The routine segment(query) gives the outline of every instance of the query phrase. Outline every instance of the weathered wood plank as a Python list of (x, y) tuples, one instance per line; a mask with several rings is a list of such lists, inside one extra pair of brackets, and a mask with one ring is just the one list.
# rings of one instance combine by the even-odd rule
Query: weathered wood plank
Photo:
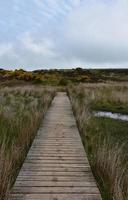
[(17, 181), (59, 181), (57, 182), (62, 181), (68, 181), (66, 182), (71, 181), (83, 181), (90, 182), (94, 182), (94, 178), (91, 176), (87, 174), (84, 176), (67, 176), (69, 175), (65, 176), (67, 175), (63, 176), (60, 175), (56, 176), (58, 175), (54, 176), (50, 176), (52, 175), (48, 176), (44, 175), (45, 176), (41, 176), (35, 175), (37, 176), (28, 175), (28, 174), (24, 176), (18, 176)]
[(83, 163), (85, 164), (78, 163), (80, 164), (76, 164), (68, 163), (69, 164), (63, 163), (49, 163), (51, 164), (45, 163), (27, 163), (25, 162), (23, 166), (23, 168), (31, 168), (29, 167), (34, 168), (38, 168), (36, 167), (41, 168), (42, 168), (42, 169), (47, 167), (48, 168), (55, 167), (56, 168), (60, 167), (58, 168), (81, 168), (85, 169), (89, 168), (90, 170), (90, 168), (89, 164), (85, 163), (87, 164)]
[(10, 199), (11, 200), (29, 200), (27, 199), (32, 200), (101, 200), (101, 198), (99, 194), (90, 194), (92, 195), (88, 194), (25, 194), (27, 195), (20, 194), (22, 195), (18, 194), (13, 194)]
[(97, 187), (90, 186), (88, 187), (82, 186), (84, 187), (76, 187), (78, 186), (74, 187), (72, 186), (58, 187), (54, 186), (50, 187), (45, 186), (47, 187), (42, 186), (44, 187), (28, 187), (24, 186), (26, 187), (20, 187), (22, 186), (18, 187), (16, 185), (13, 190), (13, 194), (19, 193), (20, 194), (47, 194), (51, 193), (49, 194), (59, 193), (61, 194), (62, 193), (70, 194), (74, 193), (81, 194), (99, 194), (99, 191)]
[(35, 181), (37, 180), (32, 181), (30, 180), (26, 181), (22, 180), (23, 181), (16, 181), (15, 186), (16, 187), (21, 187), (19, 186), (26, 187), (39, 187), (37, 186), (42, 187), (85, 187), (83, 186), (88, 187), (93, 187), (95, 186), (96, 188), (96, 184), (95, 182), (85, 181), (67, 181), (69, 182), (65, 181), (60, 181), (56, 180), (50, 181)]
[(42, 160), (35, 160), (37, 159), (33, 160), (27, 160), (26, 159), (25, 164), (28, 164), (29, 166), (30, 163), (34, 165), (43, 164), (86, 164), (84, 165), (88, 164), (88, 162), (83, 160), (65, 160), (59, 159), (61, 160), (57, 159), (59, 160), (55, 159), (57, 160), (53, 159), (55, 160), (51, 159), (53, 160), (47, 159), (46, 160), (42, 158)]
[(92, 175), (93, 174), (89, 171), (80, 171), (76, 173), (76, 171), (35, 171), (37, 172), (33, 171), (25, 171), (21, 170), (19, 174), (19, 176), (25, 176), (29, 175), (34, 176), (41, 176), (46, 175), (51, 176), (55, 175), (53, 176), (70, 176), (68, 177), (72, 176), (76, 176), (80, 177), (81, 176), (85, 176), (89, 174), (90, 174), (91, 177)]
[(42, 167), (38, 168), (40, 167), (36, 168), (38, 167), (32, 168), (33, 167), (29, 168), (30, 167), (26, 168), (22, 168), (22, 171), (20, 172), (25, 172), (29, 173), (31, 171), (35, 173), (38, 172), (82, 172), (80, 171), (86, 172), (90, 171), (90, 167), (82, 168), (83, 167), (79, 168), (81, 167), (77, 168), (74, 168), (70, 167), (72, 168), (66, 167), (68, 168), (62, 167)]
[(41, 161), (50, 160), (67, 160), (74, 161), (74, 160), (78, 161), (83, 160), (84, 161), (85, 160), (87, 162), (88, 161), (86, 157), (84, 160), (84, 155), (83, 157), (81, 156), (67, 156), (63, 155), (59, 156), (61, 155), (56, 156), (58, 155), (51, 156), (47, 154), (45, 155), (38, 156), (38, 157), (33, 155), (26, 158), (26, 161), (38, 160), (36, 161), (41, 160)]
[(53, 102), (51, 107), (47, 113), (40, 128), (30, 149), (23, 165), (18, 176), (10, 195), (10, 200), (101, 200), (101, 196), (92, 173), (84, 148), (82, 144), (80, 136), (78, 131), (69, 100), (65, 93), (58, 93)]

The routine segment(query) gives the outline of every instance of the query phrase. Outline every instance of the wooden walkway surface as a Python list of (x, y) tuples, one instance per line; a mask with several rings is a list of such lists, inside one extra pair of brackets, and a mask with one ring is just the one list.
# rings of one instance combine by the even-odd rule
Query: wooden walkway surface
[(102, 200), (97, 186), (93, 176), (91, 170), (86, 154), (84, 150), (72, 111), (71, 106), (69, 99), (65, 93), (57, 93), (57, 95), (54, 99), (51, 106), (46, 115), (45, 118), (29, 151), (25, 161), (18, 176), (13, 188), (9, 199), (14, 200)]

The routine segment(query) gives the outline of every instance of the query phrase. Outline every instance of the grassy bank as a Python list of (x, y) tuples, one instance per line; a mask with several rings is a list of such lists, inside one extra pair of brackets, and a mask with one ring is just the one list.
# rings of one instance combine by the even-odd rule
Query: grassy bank
[(21, 87), (5, 88), (0, 90), (0, 200), (7, 199), (9, 191), (11, 186), (14, 181), (16, 176), (28, 150), (35, 135), (38, 129), (42, 119), (53, 98), (55, 93), (53, 89), (49, 88), (35, 87), (27, 86), (29, 87)]
[[(69, 94), (80, 131), (82, 139), (84, 145), (94, 174), (97, 180), (102, 196), (104, 200), (113, 200), (111, 199), (120, 200), (124, 200), (128, 199), (128, 146), (128, 122), (121, 121), (107, 118), (99, 118), (93, 117), (91, 113), (94, 108), (102, 110), (102, 104), (109, 112), (113, 106), (116, 112), (123, 112), (127, 107), (128, 103), (126, 97), (128, 95), (128, 91), (127, 87), (122, 86), (104, 85), (86, 85), (88, 86), (69, 87)], [(114, 107), (116, 103), (116, 105), (121, 105), (119, 109)]]
[(128, 114), (128, 84), (121, 84), (117, 83), (117, 84), (112, 83), (110, 84), (87, 84), (83, 87), (82, 85), (80, 86), (85, 93), (86, 97), (87, 95), (89, 99), (90, 97), (90, 105), (92, 110), (110, 111), (113, 112), (125, 114)]

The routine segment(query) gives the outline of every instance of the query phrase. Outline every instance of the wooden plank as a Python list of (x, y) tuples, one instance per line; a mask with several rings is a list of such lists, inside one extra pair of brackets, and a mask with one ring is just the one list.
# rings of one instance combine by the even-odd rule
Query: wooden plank
[(32, 153), (30, 153), (27, 155), (31, 157), (32, 156), (40, 156), (38, 157), (46, 155), (45, 156), (47, 155), (48, 156), (64, 156), (73, 157), (71, 156), (76, 157), (81, 157), (82, 154), (79, 152), (76, 154), (77, 153), (65, 152), (67, 153), (61, 152), (57, 152), (57, 153), (50, 151), (52, 152), (47, 153), (49, 152), (40, 153), (36, 152)]
[(99, 190), (97, 186), (94, 178), (83, 146), (81, 140), (76, 124), (71, 108), (69, 100), (65, 93), (58, 93), (45, 117), (41, 126), (30, 149), (23, 165), (18, 176), (10, 195), (10, 200), (101, 200), (101, 196)]
[(83, 186), (88, 187), (92, 187), (90, 186), (94, 187), (95, 186), (96, 188), (96, 184), (95, 182), (85, 181), (67, 181), (69, 182), (65, 181), (60, 181), (56, 180), (50, 181), (38, 181), (34, 180), (34, 181), (29, 180), (27, 181), (24, 180), (20, 181), (16, 181), (15, 186), (16, 187), (85, 187)]
[(99, 191), (97, 187), (89, 186), (91, 187), (84, 187), (86, 186), (80, 187), (74, 187), (72, 186), (68, 187), (70, 186), (65, 187), (61, 186), (63, 187), (55, 187), (57, 186), (47, 187), (48, 186), (44, 187), (45, 186), (41, 187), (20, 187), (22, 186), (18, 187), (17, 186), (15, 187), (14, 188), (12, 193), (15, 194), (43, 194), (43, 193), (46, 194), (53, 193), (51, 194), (57, 193), (62, 194), (60, 193), (73, 194), (71, 193), (77, 194), (75, 193), (80, 194), (99, 194)]
[(53, 176), (49, 175), (51, 176), (44, 175), (44, 176), (35, 175), (37, 176), (28, 175), (28, 174), (24, 176), (18, 176), (17, 181), (59, 181), (57, 182), (62, 181), (68, 181), (66, 182), (71, 181), (81, 181), (94, 182), (94, 178), (91, 176), (87, 174), (84, 176), (67, 176), (69, 175), (65, 176), (67, 175), (63, 176), (59, 175)]
[(20, 194), (22, 195), (18, 194), (13, 194), (15, 195), (12, 195), (10, 200), (29, 200), (27, 199), (32, 200), (101, 200), (101, 198), (99, 194), (93, 194), (95, 195), (91, 194), (92, 195), (88, 194), (25, 194), (27, 195)]
[(26, 159), (25, 164), (28, 164), (29, 166), (30, 163), (34, 165), (41, 164), (88, 164), (88, 162), (83, 160), (64, 160), (60, 159), (59, 161), (59, 159), (57, 160), (53, 159), (55, 160), (46, 159), (48, 160), (41, 159), (43, 160), (38, 160), (34, 159), (36, 160), (27, 160)]
[(71, 156), (65, 155), (67, 156), (63, 155), (56, 155), (52, 156), (47, 154), (42, 154), (44, 155), (40, 155), (39, 157), (33, 155), (26, 158), (26, 162), (28, 159), (28, 161), (34, 159), (32, 160), (37, 160), (35, 159), (39, 160), (39, 159), (43, 161), (44, 160), (75, 160), (79, 161), (82, 160), (88, 162), (88, 159), (83, 156)]
[(43, 158), (46, 157), (44, 158), (49, 157), (53, 157), (54, 158), (59, 157), (61, 160), (63, 157), (70, 158), (74, 158), (75, 159), (83, 157), (79, 154), (75, 155), (77, 154), (70, 154), (72, 153), (69, 154), (65, 153), (67, 154), (62, 153), (58, 153), (54, 154), (55, 153), (48, 153), (50, 154), (46, 153), (45, 154), (41, 153), (43, 154), (36, 154), (32, 155), (34, 154), (29, 154), (29, 158), (26, 159), (28, 159), (35, 158), (36, 156), (37, 160), (41, 158), (42, 156)]
[(40, 168), (42, 167), (38, 168), (40, 167), (36, 168), (38, 167), (32, 168), (33, 167), (29, 168), (30, 167), (26, 168), (22, 168), (22, 171), (20, 172), (25, 172), (29, 173), (31, 171), (35, 173), (38, 172), (81, 172), (81, 171), (85, 172), (88, 171), (86, 172), (90, 171), (90, 167), (89, 167), (84, 168), (86, 167), (81, 168), (83, 167), (79, 168), (81, 167), (77, 168), (75, 168), (69, 167), (71, 168), (67, 167), (69, 168), (63, 167), (44, 167)]
[(85, 164), (78, 163), (80, 164), (67, 163), (69, 164), (65, 163), (49, 163), (51, 164), (47, 163), (42, 162), (44, 163), (27, 163), (25, 162), (23, 166), (23, 168), (27, 168), (25, 169), (30, 168), (40, 168), (38, 169), (43, 168), (41, 169), (46, 168), (52, 168), (50, 167), (59, 168), (57, 167), (62, 168), (81, 168), (85, 169), (89, 168), (90, 170), (90, 168), (89, 164), (85, 163), (87, 164), (83, 163)]
[(70, 176), (68, 177), (72, 176), (76, 176), (80, 177), (81, 176), (85, 176), (89, 174), (92, 176), (92, 173), (89, 171), (80, 171), (76, 173), (76, 171), (35, 171), (37, 172), (33, 171), (25, 171), (21, 170), (19, 174), (19, 176), (25, 176), (29, 175), (34, 176), (41, 176), (46, 175), (51, 176), (55, 175), (53, 176)]

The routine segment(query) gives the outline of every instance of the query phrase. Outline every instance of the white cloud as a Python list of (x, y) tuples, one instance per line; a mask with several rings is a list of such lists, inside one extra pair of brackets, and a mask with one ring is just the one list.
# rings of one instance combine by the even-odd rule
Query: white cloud
[(5, 68), (11, 69), (9, 68), (11, 67), (12, 69), (15, 65), (15, 67), (19, 65), (20, 57), (17, 53), (16, 53), (14, 44), (12, 43), (1, 43), (0, 46), (0, 67)]
[(68, 19), (66, 23), (66, 39), (68, 43), (69, 48), (66, 49), (70, 50), (66, 53), (70, 53), (74, 57), (81, 59), (86, 62), (95, 63), (100, 63), (98, 64), (107, 63), (113, 63), (128, 62), (128, 23), (127, 25), (128, 19), (128, 2), (124, 0), (113, 1), (109, 3), (102, 0), (93, 0), (91, 1), (85, 1), (72, 12)]
[(11, 54), (11, 56), (15, 56), (13, 45), (10, 43), (1, 43), (0, 46), (0, 57), (2, 57), (8, 54)]
[(55, 19), (58, 20), (61, 18), (63, 18), (67, 16), (73, 8), (73, 7), (77, 6), (80, 2), (80, 0), (72, 0), (74, 1), (70, 0), (67, 1), (63, 0), (46, 0), (48, 1), (44, 0), (45, 1), (39, 0), (34, 0), (34, 3), (41, 9), (42, 13), (43, 14), (49, 18)]
[(39, 40), (33, 38), (35, 37), (31, 37), (33, 36), (28, 32), (25, 33), (25, 34), (21, 36), (21, 39), (20, 39), (25, 48), (25, 50), (27, 50), (36, 54), (42, 54), (44, 56), (48, 57), (52, 57), (56, 56), (55, 52), (54, 51), (54, 45), (52, 41), (50, 39), (46, 38)]

